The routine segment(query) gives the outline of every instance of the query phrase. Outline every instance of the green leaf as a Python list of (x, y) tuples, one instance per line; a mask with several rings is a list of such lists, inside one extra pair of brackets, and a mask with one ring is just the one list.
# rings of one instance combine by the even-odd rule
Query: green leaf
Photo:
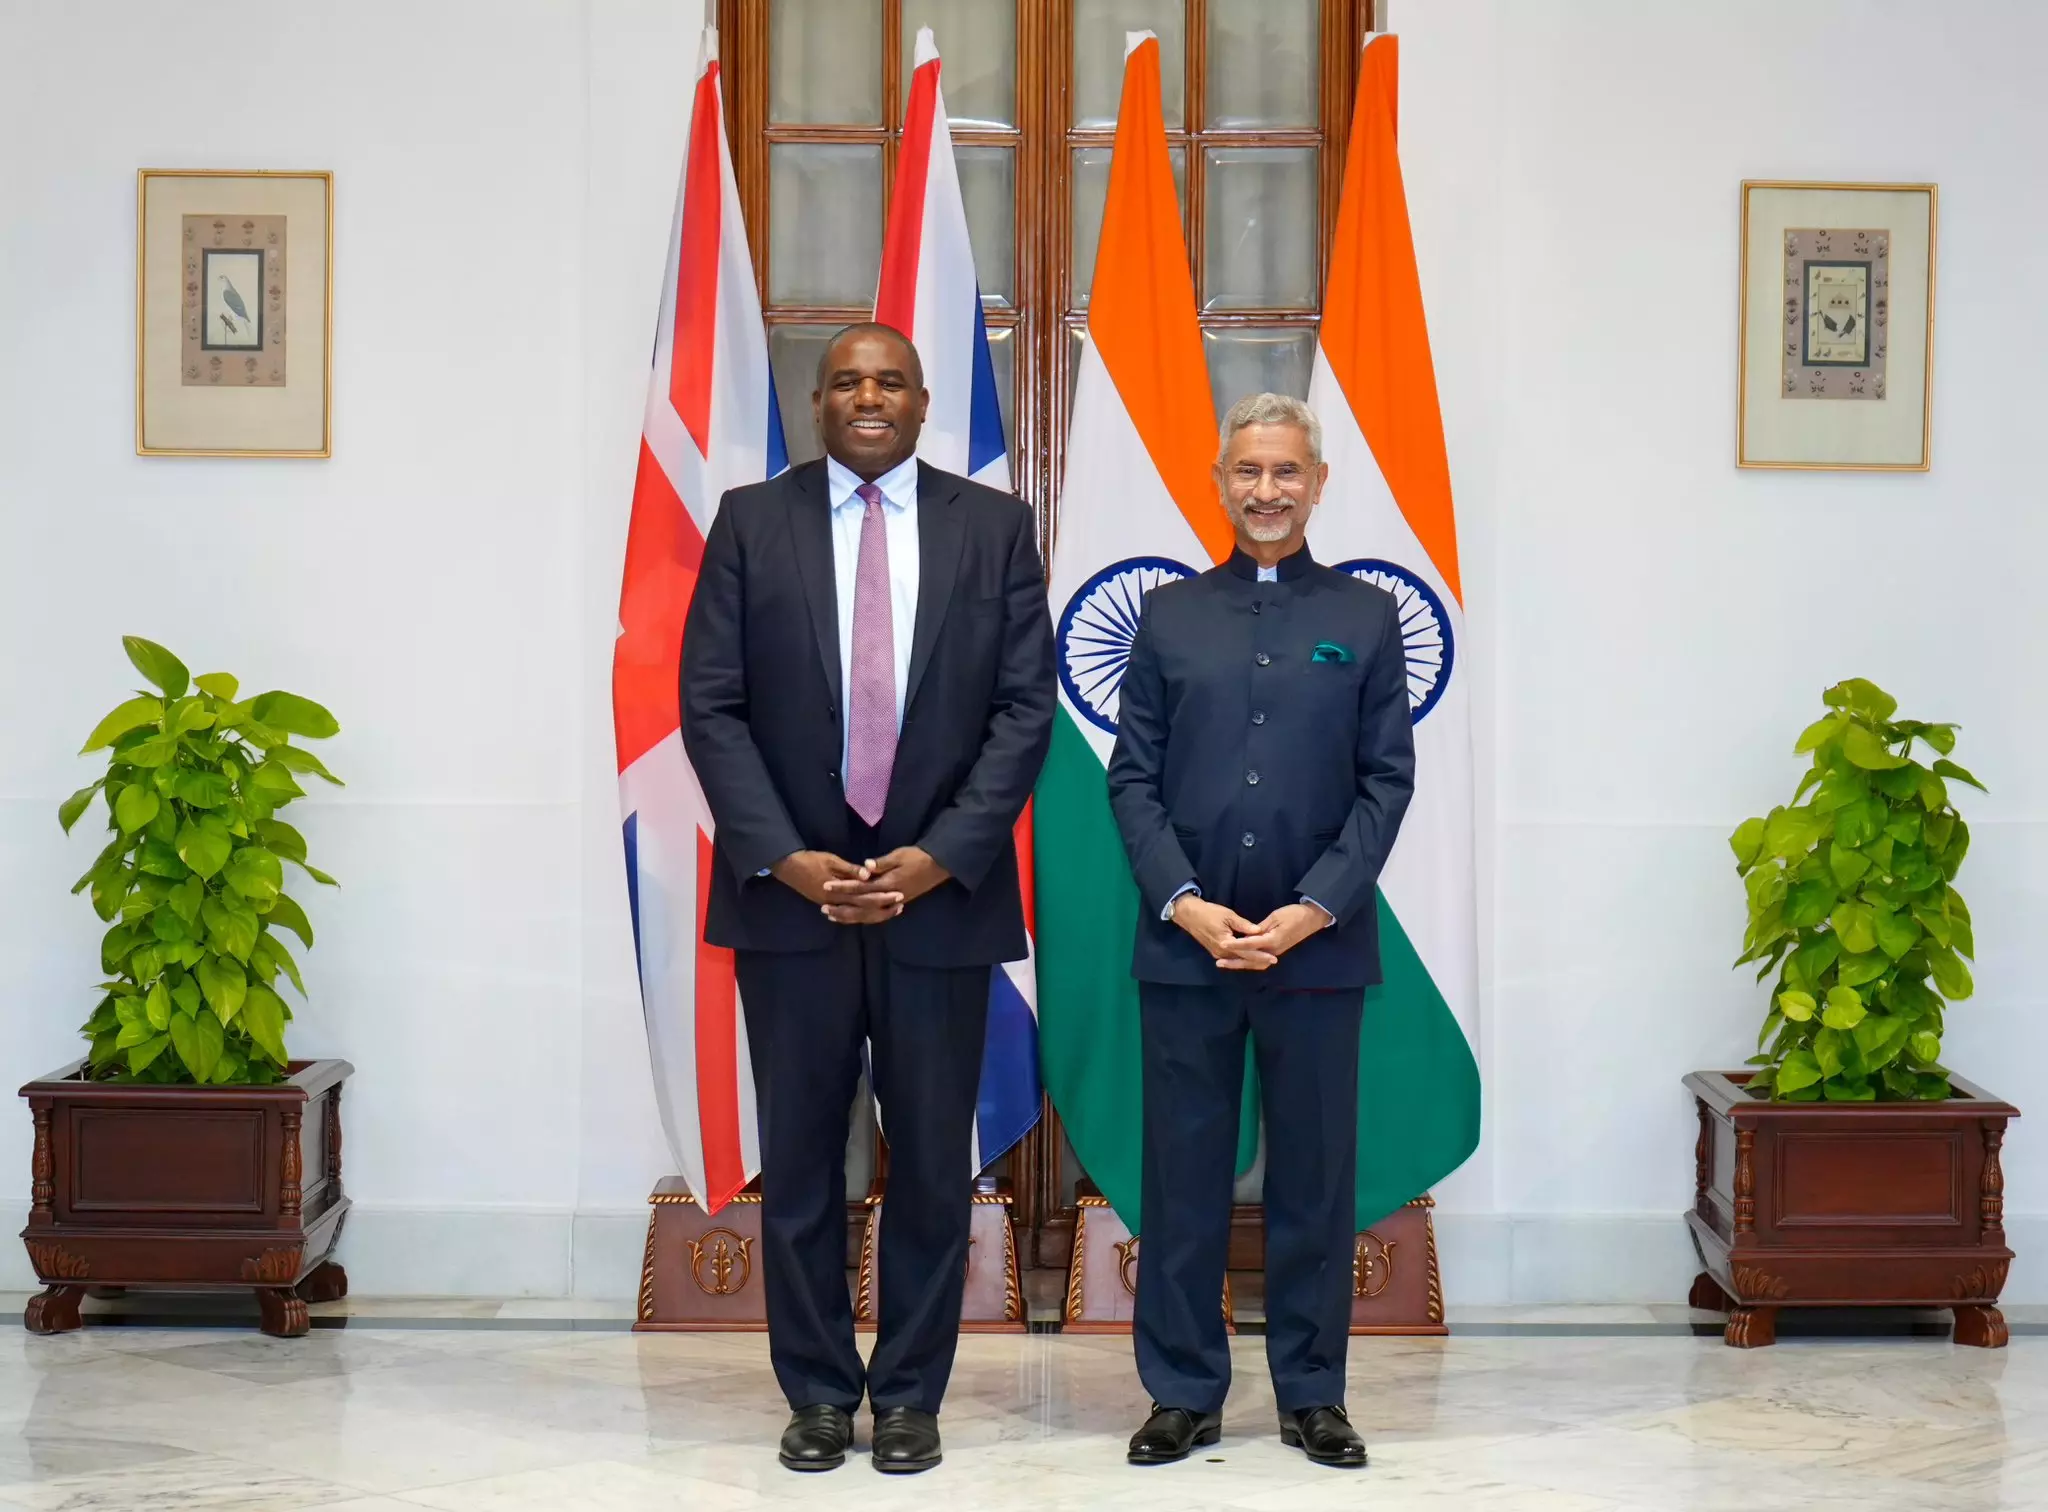
[(1885, 796), (1897, 802), (1907, 801), (1915, 795), (1924, 769), (1909, 761), (1899, 768), (1875, 773), (1873, 777), (1873, 785)]
[(1833, 1102), (1866, 1102), (1875, 1100), (1875, 1089), (1862, 1079), (1843, 1082), (1830, 1081), (1823, 1089), (1827, 1100)]
[(171, 909), (163, 908), (155, 911), (150, 920), (152, 934), (156, 940), (166, 945), (178, 945), (193, 939), (193, 932), (190, 926)]
[(1804, 1022), (1813, 1019), (1817, 1006), (1815, 998), (1808, 992), (1793, 990), (1778, 994), (1777, 1003), (1784, 1018), (1797, 1022)]
[(1799, 1049), (1790, 1053), (1778, 1069), (1775, 1088), (1780, 1095), (1786, 1095), (1814, 1085), (1822, 1081), (1823, 1075), (1814, 1055), (1809, 1050)]
[(118, 1050), (126, 1050), (153, 1038), (157, 1032), (144, 1020), (124, 1021), (117, 1033), (114, 1047)]
[(212, 1016), (202, 1016), (193, 1021), (198, 1051), (198, 1062), (193, 1068), (195, 1076), (201, 1083), (210, 1080), (218, 1067), (225, 1047), (225, 1034), (221, 1024)]
[(1862, 954), (1875, 948), (1876, 942), (1871, 910), (1867, 905), (1851, 902), (1843, 902), (1836, 906), (1830, 917), (1833, 928), (1840, 937), (1843, 949), (1851, 953)]
[(201, 960), (196, 969), (198, 983), (206, 1001), (222, 1025), (230, 1024), (241, 1010), (246, 999), (247, 983), (241, 966), (233, 958), (209, 955)]
[(301, 833), (288, 823), (268, 818), (257, 825), (256, 833), (266, 847), (281, 857), (303, 865), (307, 854), (306, 843)]
[(179, 1058), (197, 1081), (205, 1081), (205, 1074), (199, 1069), (196, 1025), (193, 1020), (182, 1017), (175, 1017), (169, 1026), (169, 1036)]
[(1982, 783), (1963, 767), (1949, 760), (1943, 759), (1933, 763), (1932, 769), (1934, 773), (1946, 779), (1951, 779), (1962, 782), (1981, 791), (1988, 792)]
[(1921, 810), (1908, 808), (1897, 811), (1886, 825), (1884, 832), (1890, 835), (1899, 843), (1905, 845), (1918, 845), (1922, 842), (1923, 814)]
[(1844, 1059), (1842, 1051), (1843, 1037), (1839, 1031), (1824, 1027), (1815, 1034), (1812, 1047), (1816, 1063), (1827, 1077), (1839, 1076), (1844, 1071)]
[(174, 759), (178, 751), (179, 737), (172, 732), (150, 736), (122, 753), (122, 759), (139, 768), (152, 769), (162, 766)]
[(196, 1016), (202, 1005), (201, 990), (192, 976), (183, 976), (170, 990), (174, 1006), (185, 1016)]
[(260, 957), (268, 967), (273, 968), (271, 975), (280, 970), (292, 983), (303, 1000), (307, 996), (298, 965), (285, 945), (273, 934), (265, 933), (259, 939), (252, 953), (252, 965)]
[(74, 793), (60, 805), (59, 812), (60, 825), (65, 833), (69, 832), (107, 780), (103, 778)]
[(180, 827), (177, 838), (177, 854), (199, 877), (211, 879), (228, 861), (234, 845), (222, 826), (203, 825), (199, 820), (189, 819)]
[(167, 728), (180, 734), (211, 728), (216, 723), (216, 716), (204, 698), (193, 696), (178, 700), (169, 712)]
[(155, 817), (161, 805), (158, 795), (153, 791), (139, 784), (123, 787), (115, 800), (114, 817), (122, 833), (131, 834), (149, 824)]
[(1839, 1030), (1852, 1029), (1865, 1018), (1866, 1012), (1860, 995), (1851, 987), (1839, 985), (1829, 990), (1826, 1006), (1822, 1013), (1822, 1022), (1826, 1027)]
[(334, 776), (316, 755), (305, 749), (287, 744), (273, 747), (268, 754), (269, 762), (280, 764), (293, 772), (315, 775), (336, 786), (345, 786), (341, 779)]
[(1929, 1064), (1938, 1060), (1941, 1046), (1941, 1037), (1932, 1031), (1920, 1030), (1911, 1033), (1908, 1040), (1908, 1050), (1912, 1058), (1919, 1064)]
[(149, 990), (144, 1006), (148, 1021), (152, 1028), (159, 1031), (166, 1030), (172, 1014), (172, 1003), (168, 987), (160, 978)]
[(339, 725), (332, 715), (321, 705), (288, 692), (274, 691), (260, 695), (251, 702), (251, 710), (257, 720), (275, 729), (308, 738), (328, 738), (338, 733)]
[(1791, 966), (1798, 979), (1806, 984), (1816, 984), (1819, 978), (1840, 956), (1842, 947), (1839, 938), (1832, 934), (1826, 934), (1803, 946), (1795, 953)]
[(234, 703), (239, 687), (238, 679), (227, 673), (208, 673), (194, 678), (194, 685), (204, 692), (227, 703)]
[(1880, 736), (1862, 724), (1851, 723), (1844, 732), (1843, 741), (1844, 754), (1856, 767), (1874, 771), (1895, 769), (1906, 765), (1907, 758), (1892, 752)]
[(1860, 987), (1878, 978), (1891, 969), (1892, 963), (1882, 952), (1873, 952), (1846, 956), (1841, 959), (1838, 979), (1841, 985), (1849, 987)]
[[(1760, 1051), (1785, 1025), (1786, 1015), (1781, 1011), (1775, 1010), (1768, 1015), (1758, 1036), (1757, 1043)], [(1763, 1063), (1770, 1063), (1774, 1058), (1767, 1055), (1760, 1058)]]
[(141, 674), (173, 701), (185, 694), (189, 681), (189, 671), (178, 658), (160, 645), (139, 637), (125, 635), (122, 642), (130, 660)]
[(1841, 714), (1830, 714), (1815, 722), (1802, 732), (1795, 746), (1795, 754), (1805, 754), (1818, 748), (1835, 736), (1845, 722)]
[(1945, 948), (1951, 946), (1953, 938), (1949, 922), (1940, 910), (1916, 901), (1911, 907), (1911, 915), (1939, 945)]
[(210, 896), (202, 906), (202, 917), (211, 943), (221, 952), (243, 962), (248, 959), (259, 933), (261, 921), (253, 910), (242, 904), (231, 904)]
[(1886, 910), (1874, 915), (1874, 930), (1879, 948), (1893, 962), (1902, 958), (1922, 938), (1922, 927), (1908, 915)]
[(1898, 708), (1897, 700), (1869, 680), (1861, 678), (1853, 678), (1842, 681), (1823, 695), (1824, 701), (1832, 707), (1845, 707), (1865, 715), (1879, 723), (1889, 721)]
[(250, 784), (265, 795), (273, 806), (281, 805), (293, 798), (304, 796), (304, 790), (285, 766), (276, 760), (274, 750), (272, 757), (260, 765), (251, 773)]
[(336, 879), (317, 868), (301, 863), (303, 869), (310, 878), (319, 884), (339, 887)]
[(1831, 872), (1839, 888), (1849, 891), (1870, 869), (1872, 861), (1858, 851), (1838, 843), (1830, 847), (1829, 863)]
[(247, 991), (242, 1018), (244, 1026), (257, 1046), (277, 1065), (283, 1066), (287, 1059), (283, 1039), (285, 1008), (283, 1002), (270, 988), (253, 983)]
[(1974, 983), (1969, 969), (1953, 951), (1936, 948), (1928, 952), (1929, 967), (1937, 986), (1949, 1001), (1961, 1001), (1971, 996), (1974, 990)]
[(129, 1049), (127, 1053), (130, 1073), (138, 1073), (148, 1068), (171, 1043), (168, 1033), (159, 1033)]
[(164, 702), (156, 697), (139, 696), (119, 705), (102, 719), (89, 736), (79, 754), (88, 754), (111, 745), (123, 735), (146, 726), (155, 724), (164, 714)]
[(268, 902), (278, 895), (282, 887), (282, 866), (276, 855), (258, 846), (246, 846), (236, 849), (222, 872), (222, 879), (238, 893), (253, 902)]
[(1765, 822), (1764, 849), (1766, 854), (1791, 859), (1804, 855), (1819, 837), (1824, 820), (1810, 808), (1781, 808), (1774, 810)]
[(1812, 927), (1828, 917), (1839, 895), (1835, 887), (1825, 881), (1816, 880), (1796, 884), (1788, 889), (1783, 914), (1785, 924), (1791, 929), (1803, 929)]
[(1835, 843), (1837, 847), (1860, 848), (1870, 843), (1877, 835), (1889, 812), (1882, 800), (1867, 794), (1841, 805), (1835, 816)]
[(208, 810), (216, 809), (227, 803), (233, 794), (227, 777), (217, 772), (180, 768), (174, 772), (175, 796), (190, 807)]
[(1943, 755), (1951, 754), (1956, 743), (1956, 732), (1960, 727), (1954, 724), (1933, 724), (1925, 727), (1921, 732), (1922, 737), (1932, 747)]
[(298, 903), (288, 895), (280, 893), (274, 901), (273, 906), (267, 918), (270, 927), (288, 929), (299, 937), (303, 944), (309, 947), (314, 943), (312, 926)]

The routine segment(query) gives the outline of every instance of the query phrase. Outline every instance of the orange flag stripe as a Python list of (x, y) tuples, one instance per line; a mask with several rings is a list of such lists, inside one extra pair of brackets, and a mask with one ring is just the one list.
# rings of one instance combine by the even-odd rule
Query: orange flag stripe
[(1234, 543), (1231, 529), (1219, 506), (1211, 471), (1215, 455), (1217, 422), (1205, 363), (1189, 260), (1163, 123), (1157, 40), (1148, 38), (1127, 57), (1103, 221), (1090, 298), (1089, 331), (1098, 352), (1166, 488), (1214, 561), (1226, 559)]
[(1322, 349), (1398, 506), (1452, 593), (1463, 604), (1453, 500), (1439, 402), (1396, 142), (1397, 38), (1382, 35), (1364, 49), (1321, 324)]

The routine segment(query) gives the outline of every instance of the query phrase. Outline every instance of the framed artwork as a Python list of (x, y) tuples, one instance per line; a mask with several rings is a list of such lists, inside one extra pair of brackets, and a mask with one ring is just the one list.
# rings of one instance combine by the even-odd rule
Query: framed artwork
[(325, 172), (144, 170), (137, 175), (136, 446), (140, 455), (326, 457), (331, 454), (333, 176)]
[(1929, 465), (1937, 200), (1936, 185), (1745, 181), (1742, 186), (1741, 317), (1738, 407), (1738, 466), (1760, 468), (1926, 471)]

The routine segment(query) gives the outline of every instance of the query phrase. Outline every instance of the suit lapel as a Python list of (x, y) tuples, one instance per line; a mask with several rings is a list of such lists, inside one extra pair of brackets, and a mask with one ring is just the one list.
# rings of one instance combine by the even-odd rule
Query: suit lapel
[(911, 707), (935, 646), (955, 585), (964, 538), (964, 523), (955, 480), (920, 462), (918, 472), (919, 591), (905, 697), (905, 710)]
[(835, 709), (843, 703), (842, 669), (838, 638), (836, 596), (831, 519), (825, 467), (821, 461), (802, 468), (792, 475), (793, 487), (786, 491), (793, 555), (809, 611), (810, 620)]

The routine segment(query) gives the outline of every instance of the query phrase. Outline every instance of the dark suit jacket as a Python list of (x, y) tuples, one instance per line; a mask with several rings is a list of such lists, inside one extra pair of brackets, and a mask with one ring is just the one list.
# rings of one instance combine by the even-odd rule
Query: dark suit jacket
[[(1284, 988), (1359, 988), (1379, 982), (1376, 885), (1412, 793), (1414, 758), (1402, 636), (1394, 599), (1381, 589), (1314, 562), (1305, 548), (1279, 564), (1280, 582), (1258, 584), (1255, 565), (1241, 553), (1197, 578), (1161, 585), (1147, 595), (1119, 695), (1119, 732), (1108, 775), (1111, 803), (1142, 898), (1132, 970), (1141, 981), (1212, 985), (1224, 977), (1199, 943), (1160, 913), (1187, 881), (1253, 922), (1305, 895), (1334, 912), (1336, 924), (1294, 946), (1262, 979)], [(1325, 641), (1351, 659), (1316, 660), (1316, 648)]]
[[(759, 871), (798, 849), (849, 854), (849, 817), (840, 774), (842, 682), (826, 469), (822, 459), (725, 494), (710, 530), (686, 625), (681, 675), (682, 734), (717, 827), (705, 938), (736, 949), (788, 952), (823, 948), (839, 928), (796, 892)], [(919, 586), (903, 721), (878, 842), (881, 851), (912, 844), (925, 848), (953, 877), (882, 928), (892, 955), (911, 964), (956, 968), (1023, 958), (1026, 949), (1012, 831), (1046, 756), (1056, 698), (1052, 635), (1032, 516), (1019, 499), (920, 463), (918, 473)]]

